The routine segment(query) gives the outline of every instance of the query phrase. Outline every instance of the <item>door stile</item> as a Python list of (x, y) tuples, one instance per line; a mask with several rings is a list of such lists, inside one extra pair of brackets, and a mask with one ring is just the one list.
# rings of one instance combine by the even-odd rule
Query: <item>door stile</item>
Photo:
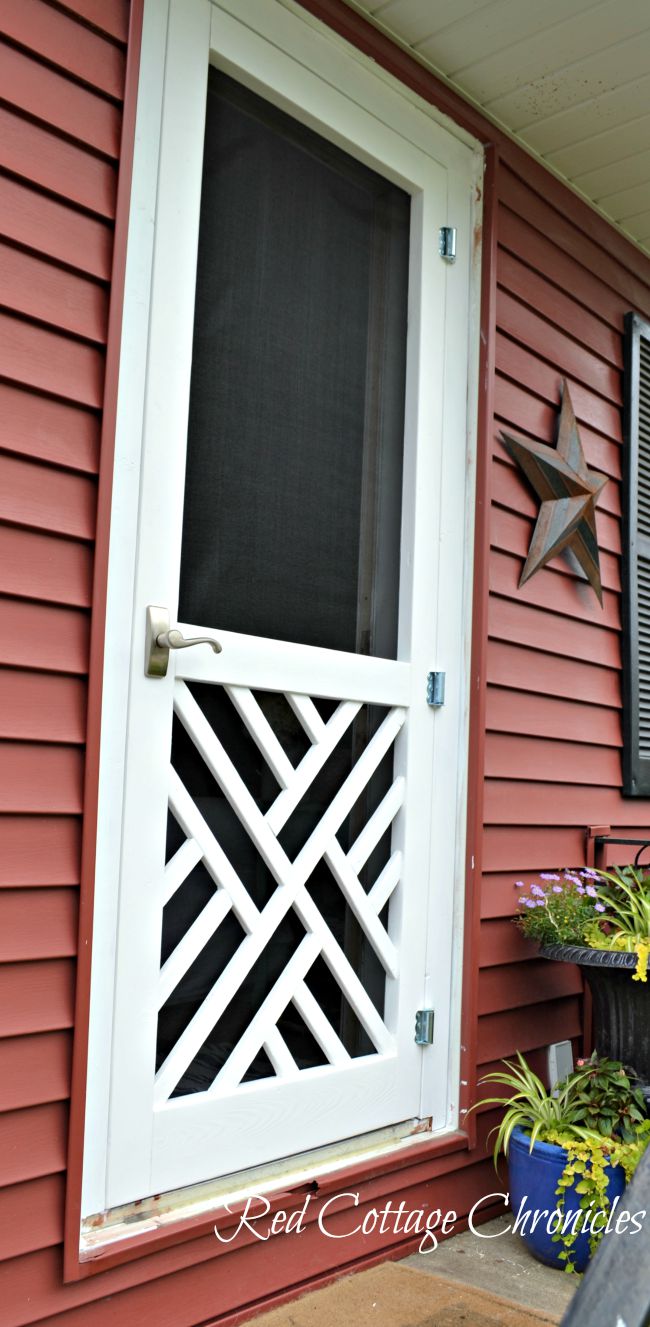
[[(433, 161), (427, 164), (422, 190), (412, 197), (406, 394), (400, 604), (399, 655), (410, 659), (411, 684), (409, 726), (396, 753), (397, 767), (406, 779), (409, 815), (399, 818), (395, 828), (404, 855), (403, 880), (408, 881), (424, 872), (422, 899), (431, 888), (431, 790), (437, 717), (426, 703), (426, 676), (436, 664), (437, 619), (438, 543), (436, 535), (440, 523), (443, 407), (444, 403), (444, 345), (446, 271), (433, 246), (437, 219), (446, 213), (446, 172)], [(390, 982), (387, 992), (391, 1010), (398, 994), (400, 1011), (394, 1011), (402, 1049), (417, 1065), (417, 1073), (423, 1074), (426, 1056), (414, 1040), (415, 1010), (427, 1003), (426, 964), (428, 934), (425, 909), (416, 921), (407, 914), (413, 906), (407, 887), (396, 892), (391, 909), (391, 926), (395, 927), (394, 942), (409, 965), (406, 980), (403, 965), (400, 986)], [(436, 1115), (430, 1095), (421, 1096), (421, 1113), (428, 1117)]]
[(133, 619), (123, 832), (128, 858), (122, 857), (114, 1019), (115, 1029), (109, 1127), (120, 1139), (120, 1147), (110, 1151), (107, 1181), (107, 1206), (151, 1192), (151, 1137), (162, 914), (157, 886), (164, 866), (169, 758), (173, 705), (173, 669), (164, 680), (145, 678), (143, 648), (146, 605), (163, 602), (176, 613), (186, 449), (178, 443), (186, 437), (189, 393), (210, 24), (210, 0), (171, 5), (168, 30), (154, 250), (141, 477), (141, 497)]
[[(470, 637), (474, 532), (474, 514), (468, 495), (474, 493), (474, 442), (471, 394), (477, 370), (478, 310), (471, 300), (480, 264), (480, 250), (473, 245), (466, 263), (442, 264), (447, 293), (444, 339), (439, 342), (439, 358), (444, 387), (444, 422), (437, 479), (440, 502), (434, 592), (436, 604), (435, 668), (446, 673), (445, 704), (435, 715), (431, 800), (429, 811), (431, 878), (427, 899), (426, 932), (430, 939), (423, 996), (424, 1006), (435, 1009), (436, 1023), (446, 1041), (445, 1070), (442, 1074), (434, 1056), (422, 1056), (422, 1115), (432, 1110), (441, 1128), (457, 1128), (460, 1067), (460, 984), (463, 936), (463, 890), (453, 883), (462, 881), (465, 869), (466, 829), (467, 737), (469, 718)], [(482, 186), (482, 160), (478, 157), (464, 169), (447, 172), (447, 225), (467, 211), (469, 197), (480, 197)], [(434, 949), (434, 937), (441, 932), (450, 936), (451, 944)], [(467, 319), (453, 317), (454, 306), (468, 309)], [(450, 818), (449, 807), (455, 806), (455, 817)], [(463, 491), (466, 495), (464, 504), (458, 500)]]

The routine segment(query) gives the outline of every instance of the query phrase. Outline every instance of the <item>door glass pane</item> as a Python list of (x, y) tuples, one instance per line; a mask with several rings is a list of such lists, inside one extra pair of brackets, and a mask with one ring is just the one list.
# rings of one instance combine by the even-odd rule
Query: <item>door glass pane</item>
[(209, 627), (388, 657), (396, 656), (397, 630), (410, 196), (212, 67), (209, 78), (188, 443), (179, 619)]

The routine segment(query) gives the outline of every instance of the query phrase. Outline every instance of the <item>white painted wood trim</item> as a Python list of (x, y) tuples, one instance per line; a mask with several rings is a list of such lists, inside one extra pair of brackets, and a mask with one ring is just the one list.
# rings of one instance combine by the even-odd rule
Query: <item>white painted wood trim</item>
[(159, 151), (168, 25), (168, 4), (147, 0), (144, 11), (125, 278), (124, 311), (117, 405), (110, 548), (109, 552), (100, 753), (87, 1086), (81, 1212), (97, 1212), (105, 1206), (108, 1129), (117, 925), (119, 853), (115, 851), (121, 840), (133, 608), (140, 464), (148, 347), (148, 332)]

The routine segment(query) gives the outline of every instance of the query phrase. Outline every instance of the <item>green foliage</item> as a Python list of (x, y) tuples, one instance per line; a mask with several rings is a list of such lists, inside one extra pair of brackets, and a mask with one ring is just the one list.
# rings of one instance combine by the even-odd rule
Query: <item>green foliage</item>
[(611, 922), (625, 935), (650, 941), (650, 872), (645, 871), (630, 866), (622, 868), (615, 867), (611, 872), (603, 870), (599, 873), (604, 883), (599, 893), (602, 902), (606, 905), (607, 917), (602, 919)]
[[(592, 1253), (602, 1238), (609, 1210), (606, 1167), (623, 1165), (627, 1182), (631, 1177), (650, 1139), (650, 1120), (646, 1119), (643, 1096), (622, 1063), (594, 1054), (587, 1060), (578, 1061), (575, 1069), (550, 1092), (518, 1051), (517, 1062), (504, 1061), (504, 1068), (484, 1076), (480, 1083), (496, 1083), (510, 1089), (510, 1096), (485, 1098), (475, 1104), (472, 1109), (494, 1104), (504, 1107), (503, 1118), (497, 1127), (493, 1153), (495, 1168), (501, 1152), (507, 1157), (513, 1130), (518, 1127), (529, 1136), (531, 1153), (537, 1140), (562, 1146), (567, 1154), (567, 1161), (557, 1186), (558, 1211), (564, 1214), (566, 1192), (575, 1182), (581, 1209), (601, 1212), (605, 1215), (597, 1227), (595, 1221), (589, 1235)], [(559, 1255), (567, 1271), (574, 1271), (573, 1247), (581, 1229), (575, 1223), (561, 1223), (553, 1239), (563, 1245)]]
[[(571, 1090), (575, 1123), (598, 1135), (610, 1137), (620, 1137), (625, 1143), (634, 1141), (638, 1128), (645, 1120), (645, 1103), (641, 1089), (634, 1086), (629, 1073), (620, 1062), (599, 1056), (595, 1053), (587, 1061), (577, 1061), (580, 1077), (576, 1077)], [(574, 1077), (570, 1074), (567, 1083)]]
[(647, 968), (650, 951), (650, 873), (630, 867), (614, 868), (612, 872), (601, 872), (604, 884), (598, 891), (600, 901), (604, 908), (595, 927), (589, 927), (586, 933), (589, 942), (595, 947), (637, 953), (638, 963), (632, 980), (647, 981)]

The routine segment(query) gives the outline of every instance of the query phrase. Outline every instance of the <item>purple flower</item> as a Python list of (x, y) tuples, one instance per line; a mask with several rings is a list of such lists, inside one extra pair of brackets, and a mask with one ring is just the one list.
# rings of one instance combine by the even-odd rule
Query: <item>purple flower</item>
[(536, 904), (535, 900), (530, 899), (526, 898), (527, 899), (522, 899), (522, 903), (529, 908), (535, 908)]
[(556, 873), (548, 873), (540, 872), (540, 878), (545, 880), (554, 881), (560, 881), (560, 876)]
[(579, 877), (574, 873), (566, 871), (565, 874), (565, 879), (577, 885), (582, 883)]
[(517, 888), (521, 888), (525, 887), (525, 883), (522, 881), (516, 881), (515, 883), (515, 887)]
[(537, 900), (533, 905), (539, 908), (540, 907), (545, 907), (546, 905), (546, 899), (544, 898), (540, 900)]
[(605, 905), (599, 902), (597, 902), (594, 906), (595, 910), (602, 913), (606, 911)]
[(534, 894), (539, 897), (543, 898), (545, 897), (544, 892), (537, 884), (531, 884), (531, 894)]
[(592, 898), (598, 898), (597, 892), (595, 888), (592, 884), (588, 884), (585, 891), (588, 896)]
[(579, 884), (576, 888), (576, 892), (577, 892), (582, 895), (586, 894), (585, 893), (585, 889), (584, 886), (580, 885)]
[(554, 884), (551, 891), (557, 894), (562, 894), (563, 890), (562, 886), (558, 884)]
[(586, 868), (580, 872), (581, 875), (590, 879), (600, 881), (600, 876), (597, 872), (589, 868)]

